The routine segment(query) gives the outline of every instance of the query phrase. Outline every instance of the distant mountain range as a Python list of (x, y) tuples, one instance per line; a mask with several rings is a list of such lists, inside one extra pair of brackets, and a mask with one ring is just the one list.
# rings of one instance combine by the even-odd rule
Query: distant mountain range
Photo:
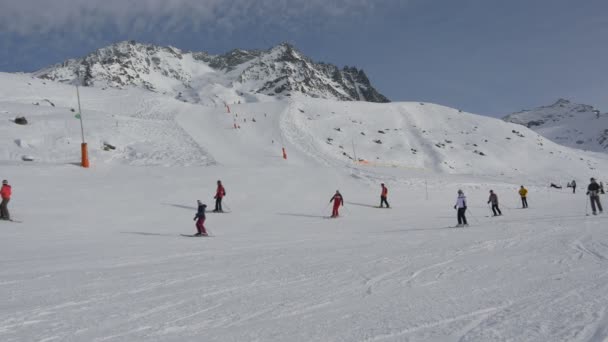
[(577, 104), (565, 99), (559, 99), (552, 105), (539, 107), (531, 110), (526, 110), (511, 114), (503, 118), (505, 121), (523, 125), (535, 131), (541, 135), (559, 144), (575, 148), (599, 152), (608, 152), (608, 113), (603, 113), (591, 106), (582, 104)]
[(334, 65), (314, 62), (291, 45), (284, 43), (267, 50), (245, 50), (237, 49), (222, 55), (212, 55), (205, 52), (186, 52), (173, 47), (163, 47), (129, 41), (124, 41), (97, 50), (82, 58), (70, 59), (62, 63), (45, 68), (34, 73), (37, 77), (67, 83), (76, 83), (85, 86), (124, 88), (130, 86), (140, 87), (156, 92), (171, 95), (186, 102), (217, 104), (223, 102), (235, 103), (240, 102), (257, 102), (266, 97), (287, 97), (298, 94), (311, 97), (349, 101), (389, 102), (388, 98), (378, 92), (371, 84), (364, 71), (353, 67), (338, 68)]

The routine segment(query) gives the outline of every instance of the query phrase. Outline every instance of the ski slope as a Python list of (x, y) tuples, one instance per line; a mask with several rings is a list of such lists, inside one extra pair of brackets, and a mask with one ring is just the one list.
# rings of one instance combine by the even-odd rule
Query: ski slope
[[(196, 106), (134, 89), (119, 90), (81, 89), (84, 121), (93, 166), (86, 170), (71, 164), (78, 161), (80, 127), (69, 108), (75, 108), (74, 88), (17, 75), (0, 74), (0, 177), (13, 184), (12, 216), (23, 223), (0, 222), (2, 265), (0, 272), (0, 341), (602, 341), (608, 339), (607, 248), (606, 215), (587, 216), (585, 194), (547, 188), (548, 182), (576, 179), (581, 187), (589, 176), (601, 177), (607, 172), (605, 155), (577, 151), (549, 142), (520, 126), (431, 104), (409, 103), (382, 104), (345, 103), (305, 98), (230, 106), (231, 114), (223, 107)], [(217, 178), (226, 185), (228, 214), (208, 214), (206, 225), (213, 238), (187, 238), (179, 235), (193, 232), (196, 199), (211, 204)], [(470, 227), (455, 230), (454, 204), (458, 188), (468, 196)], [(329, 199), (338, 188), (347, 200), (339, 219), (329, 220)], [(486, 203), (490, 188), (498, 194), (504, 216), (492, 218)], [(377, 209), (381, 182), (387, 183), (392, 209)], [(530, 209), (519, 209), (517, 190), (522, 183), (528, 187)], [(32, 123), (21, 127), (8, 120), (21, 113)], [(116, 145), (116, 151), (101, 150), (104, 140)], [(25, 154), (35, 157), (34, 163), (19, 160)], [(287, 148), (288, 160), (281, 158), (281, 147)]]

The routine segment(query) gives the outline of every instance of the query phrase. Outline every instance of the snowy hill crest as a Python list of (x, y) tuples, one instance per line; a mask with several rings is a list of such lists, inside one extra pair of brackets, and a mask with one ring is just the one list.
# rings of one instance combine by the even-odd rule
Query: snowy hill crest
[(583, 104), (577, 104), (565, 99), (559, 99), (551, 105), (539, 107), (531, 110), (526, 110), (511, 114), (504, 118), (505, 121), (522, 125), (534, 130), (545, 137), (559, 144), (571, 147), (576, 148), (600, 152), (604, 152), (608, 151), (608, 114), (602, 114), (592, 106)]
[[(213, 55), (203, 52), (185, 52), (173, 47), (164, 47), (125, 41), (99, 49), (82, 58), (68, 60), (62, 63), (38, 71), (34, 74), (40, 78), (69, 83), (79, 83), (86, 86), (94, 86), (122, 88), (128, 86), (140, 87), (153, 91), (172, 95), (184, 101), (202, 103), (206, 102), (237, 101), (250, 102), (260, 95), (282, 97), (297, 93), (312, 97), (348, 101), (390, 102), (374, 88), (363, 71), (353, 67), (345, 67), (340, 69), (334, 65), (314, 62), (288, 43), (278, 45), (269, 50), (245, 50), (237, 49), (222, 55)], [(211, 94), (222, 99), (209, 98), (207, 94)]]

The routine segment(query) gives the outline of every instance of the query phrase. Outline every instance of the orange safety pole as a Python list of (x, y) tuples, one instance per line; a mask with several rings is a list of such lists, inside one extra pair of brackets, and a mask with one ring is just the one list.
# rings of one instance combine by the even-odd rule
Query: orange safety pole
[(88, 151), (87, 147), (87, 143), (82, 143), (81, 146), (81, 166), (85, 168), (88, 168), (89, 166)]
[(282, 150), (283, 158), (284, 159), (286, 160), (287, 158), (287, 156), (285, 148), (283, 146)]
[(82, 116), (82, 112), (81, 108), (79, 92), (78, 85), (76, 85), (77, 96), (79, 113), (78, 112), (78, 117), (80, 121), (81, 131), (82, 144), (81, 145), (81, 166), (84, 168), (88, 168), (89, 166), (87, 143), (85, 141), (84, 134), (84, 130)]

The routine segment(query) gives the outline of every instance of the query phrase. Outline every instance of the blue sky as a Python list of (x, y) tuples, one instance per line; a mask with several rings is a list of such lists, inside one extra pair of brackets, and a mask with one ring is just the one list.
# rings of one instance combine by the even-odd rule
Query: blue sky
[(523, 109), (551, 103), (560, 97), (595, 106), (608, 113), (608, 0), (424, 0), (206, 0), (0, 0), (0, 71), (30, 71), (73, 57), (77, 57), (116, 41), (132, 39), (143, 42), (175, 46), (181, 49), (222, 53), (234, 48), (268, 48), (284, 41), (292, 43), (314, 60), (363, 68), (377, 89), (394, 101), (429, 101), (487, 115), (500, 116)]

